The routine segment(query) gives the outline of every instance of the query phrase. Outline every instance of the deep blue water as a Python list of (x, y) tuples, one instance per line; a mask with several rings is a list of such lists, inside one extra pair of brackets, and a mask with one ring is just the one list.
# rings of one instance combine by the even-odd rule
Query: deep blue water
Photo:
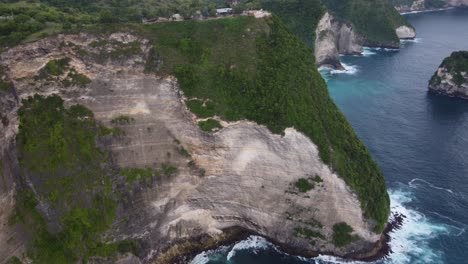
[[(341, 57), (349, 71), (342, 73), (323, 71), (323, 76), (327, 80), (331, 96), (353, 126), (358, 135), (369, 149), (385, 175), (392, 202), (392, 210), (404, 213), (408, 216), (402, 229), (392, 234), (392, 248), (394, 252), (389, 258), (378, 263), (468, 263), (468, 186), (468, 101), (442, 97), (427, 93), (427, 82), (445, 56), (456, 50), (468, 50), (468, 9), (454, 9), (438, 12), (414, 14), (406, 16), (418, 32), (417, 40), (405, 42), (399, 51), (377, 50), (366, 49), (365, 56), (351, 56)], [(195, 263), (224, 264), (262, 264), (340, 263), (340, 260), (325, 256), (308, 260), (282, 254), (260, 237), (252, 237), (245, 241), (197, 256)]]

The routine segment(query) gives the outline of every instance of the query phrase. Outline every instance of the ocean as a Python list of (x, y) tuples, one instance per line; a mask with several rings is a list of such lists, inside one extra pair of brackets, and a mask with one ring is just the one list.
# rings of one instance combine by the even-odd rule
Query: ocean
[[(374, 263), (468, 263), (468, 100), (449, 98), (427, 93), (428, 81), (444, 58), (454, 51), (468, 49), (468, 9), (451, 9), (442, 11), (412, 14), (405, 15), (417, 31), (417, 39), (403, 42), (400, 50), (372, 49), (366, 48), (363, 56), (342, 56), (346, 71), (321, 70), (322, 75), (327, 82), (331, 97), (346, 116), (383, 171), (389, 190), (392, 211), (402, 213), (407, 216), (401, 229), (392, 233), (390, 245), (393, 251), (388, 258)], [(262, 264), (343, 263), (346, 261), (327, 256), (309, 259), (284, 254), (262, 237), (252, 236), (243, 241), (200, 254), (193, 259), (192, 264)]]

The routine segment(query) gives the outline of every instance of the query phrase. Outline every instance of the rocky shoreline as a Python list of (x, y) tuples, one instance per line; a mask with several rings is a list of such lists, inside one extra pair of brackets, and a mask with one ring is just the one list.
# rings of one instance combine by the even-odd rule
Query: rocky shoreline
[(302, 251), (287, 244), (279, 242), (274, 239), (267, 237), (242, 227), (231, 227), (223, 230), (223, 235), (215, 238), (205, 235), (184, 241), (180, 241), (167, 248), (163, 254), (151, 261), (156, 264), (183, 264), (190, 263), (196, 256), (202, 252), (216, 249), (222, 246), (231, 246), (253, 235), (263, 237), (278, 248), (282, 252), (290, 255), (299, 256), (307, 258), (313, 258), (322, 255), (328, 255), (350, 260), (367, 262), (371, 262), (387, 258), (392, 252), (390, 245), (391, 238), (390, 234), (395, 231), (400, 229), (404, 223), (406, 216), (398, 212), (394, 212), (391, 217), (379, 240), (369, 247), (367, 249), (342, 256), (339, 256), (330, 252), (320, 252)]

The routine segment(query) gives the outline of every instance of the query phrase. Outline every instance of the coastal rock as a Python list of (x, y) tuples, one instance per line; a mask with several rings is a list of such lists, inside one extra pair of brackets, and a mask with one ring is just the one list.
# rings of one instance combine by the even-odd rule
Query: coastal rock
[(349, 55), (354, 54), (361, 54), (363, 50), (363, 40), (353, 29), (351, 25), (336, 20), (333, 16), (326, 12), (320, 20), (316, 29), (315, 52), (316, 61), (318, 66), (326, 66), (338, 69), (342, 69), (343, 67), (340, 62), (339, 57), (340, 54), (345, 54)]
[[(107, 37), (115, 42), (138, 41), (142, 52), (122, 59), (92, 59), (93, 43), (103, 43), (106, 39), (86, 34), (74, 35), (62, 35), (15, 47), (1, 54), (1, 65), (8, 68), (7, 75), (14, 76), (14, 93), (0, 97), (0, 108), (9, 121), (0, 126), (0, 161), (10, 166), (2, 166), (4, 179), (0, 195), (0, 258), (4, 259), (24, 252), (28, 237), (6, 223), (14, 204), (13, 187), (18, 175), (18, 158), (15, 152), (15, 139), (19, 124), (17, 111), (22, 100), (36, 93), (44, 95), (58, 94), (64, 99), (66, 106), (81, 104), (92, 110), (97, 121), (109, 126), (115, 117), (126, 115), (135, 121), (122, 127), (124, 135), (105, 144), (117, 166), (144, 168), (167, 162), (177, 166), (177, 173), (146, 188), (140, 188), (129, 196), (126, 203), (119, 204), (116, 218), (125, 220), (117, 221), (108, 235), (118, 241), (129, 238), (142, 241), (143, 249), (139, 259), (126, 255), (120, 261), (124, 263), (171, 263), (174, 257), (194, 250), (193, 239), (208, 238), (197, 250), (230, 239), (227, 230), (238, 227), (266, 237), (280, 244), (286, 245), (295, 252), (311, 256), (321, 252), (331, 253), (342, 256), (372, 249), (381, 236), (373, 232), (373, 223), (364, 217), (357, 195), (346, 184), (343, 179), (320, 159), (317, 146), (307, 137), (293, 128), (286, 129), (283, 135), (273, 134), (266, 127), (247, 121), (224, 123), (224, 128), (214, 133), (203, 133), (197, 125), (196, 118), (185, 106), (183, 94), (175, 78), (155, 76), (145, 73), (144, 69), (150, 48), (148, 41), (127, 33), (120, 33)], [(51, 60), (67, 57), (76, 71), (90, 78), (91, 83), (83, 87), (72, 86), (65, 89), (58, 80), (34, 81), (38, 71)], [(329, 16), (325, 19), (323, 31), (330, 40), (320, 41), (320, 45), (328, 45), (322, 56), (329, 51), (359, 52), (361, 47), (351, 28), (338, 23)], [(345, 247), (336, 247), (332, 242), (333, 224), (347, 222), (359, 239)], [(298, 179), (318, 176), (321, 182), (307, 192), (299, 192), (295, 186)], [(322, 225), (316, 231), (324, 237), (311, 240), (297, 234), (297, 228), (311, 228), (310, 222)], [(190, 159), (179, 152), (181, 146), (192, 155)], [(334, 30), (327, 34), (327, 28)]]
[(468, 6), (468, 0), (443, 0), (450, 6)]
[(444, 0), (434, 1), (420, 0), (416, 0), (412, 2), (403, 1), (399, 0), (393, 0), (394, 8), (401, 13), (406, 13), (410, 12), (423, 11), (435, 10), (444, 8), (453, 7), (468, 6), (468, 0)]
[(416, 33), (414, 29), (414, 28), (408, 26), (402, 25), (404, 26), (401, 26), (396, 29), (396, 33), (399, 39), (413, 39), (416, 37)]
[(461, 98), (468, 99), (468, 51), (461, 51), (457, 52), (453, 52), (450, 57), (445, 58), (444, 60), (432, 77), (429, 83), (429, 90), (436, 93), (452, 97), (457, 97)]

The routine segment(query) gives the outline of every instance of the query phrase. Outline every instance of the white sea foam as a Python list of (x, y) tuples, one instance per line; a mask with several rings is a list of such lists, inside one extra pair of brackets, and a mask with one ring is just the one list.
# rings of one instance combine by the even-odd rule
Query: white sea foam
[[(437, 236), (454, 234), (454, 231), (461, 232), (447, 225), (436, 223), (427, 218), (424, 214), (408, 207), (408, 205), (414, 198), (411, 192), (400, 190), (390, 190), (392, 212), (396, 212), (406, 216), (401, 229), (393, 231), (390, 235), (391, 238), (390, 245), (392, 252), (387, 259), (374, 262), (375, 263), (403, 264), (410, 263), (438, 263), (442, 262), (442, 253), (431, 248), (429, 241)], [(356, 261), (351, 262), (335, 257), (322, 255), (314, 259), (318, 264), (353, 263), (363, 263)]]
[(191, 264), (204, 264), (208, 263), (210, 259), (209, 258), (208, 253), (204, 251), (196, 256), (190, 263)]
[(362, 55), (366, 57), (367, 57), (377, 54), (375, 51), (376, 50), (368, 47), (364, 47), (363, 50)]
[(396, 230), (390, 234), (391, 239), (390, 244), (392, 251), (393, 251), (385, 262), (390, 263), (438, 263), (442, 262), (442, 252), (437, 251), (430, 247), (429, 241), (434, 238), (443, 235), (450, 235), (452, 229), (445, 225), (431, 221), (423, 214), (415, 210), (408, 208), (407, 205), (414, 199), (411, 192), (402, 190), (388, 191), (390, 192), (392, 211), (400, 213), (406, 216), (403, 224), (400, 230)]
[(399, 14), (403, 15), (406, 15), (422, 13), (434, 12), (447, 10), (452, 9), (453, 9), (453, 7), (449, 7), (447, 8), (434, 9), (428, 10), (414, 11), (406, 12), (402, 12)]
[(343, 63), (341, 63), (344, 69), (345, 70), (338, 70), (334, 69), (329, 72), (332, 74), (348, 74), (353, 75), (357, 73), (358, 71), (358, 67), (355, 65), (351, 65)]
[[(391, 239), (389, 243), (392, 251), (387, 259), (374, 262), (379, 264), (383, 263), (387, 264), (426, 263), (441, 263), (443, 260), (443, 253), (430, 247), (430, 241), (439, 236), (450, 235), (458, 236), (464, 233), (467, 226), (459, 222), (435, 212), (429, 212), (451, 221), (454, 225), (450, 225), (439, 223), (427, 217), (422, 213), (408, 206), (414, 199), (413, 193), (407, 187), (399, 189), (393, 190), (389, 190), (391, 201), (391, 208), (392, 212), (403, 214), (405, 217), (401, 228), (393, 231), (390, 235)], [(273, 249), (279, 251), (276, 247), (264, 238), (257, 236), (251, 236), (246, 239), (237, 243), (232, 247), (226, 247), (212, 251), (203, 252), (195, 257), (190, 264), (204, 264), (209, 262), (209, 257), (216, 253), (222, 253), (223, 257), (223, 261), (230, 261), (240, 250), (247, 250), (255, 252), (259, 250)], [(310, 259), (298, 257), (305, 262), (312, 262), (320, 264), (361, 264), (369, 262), (351, 261), (336, 257), (325, 255), (321, 255), (315, 258)]]
[(429, 182), (419, 178), (413, 178), (408, 184), (410, 187), (416, 189), (418, 186), (417, 182), (421, 182), (427, 185), (431, 188), (439, 190), (442, 190), (447, 192), (451, 194), (455, 194), (451, 189), (445, 188), (438, 186), (435, 185)]
[(264, 238), (259, 236), (255, 236), (254, 235), (250, 236), (246, 239), (241, 241), (234, 245), (230, 252), (228, 253), (227, 258), (228, 262), (232, 257), (234, 257), (237, 252), (241, 250), (247, 250), (247, 249), (252, 251), (259, 250), (264, 250), (271, 247), (271, 248), (275, 248), (275, 246), (273, 245)]

